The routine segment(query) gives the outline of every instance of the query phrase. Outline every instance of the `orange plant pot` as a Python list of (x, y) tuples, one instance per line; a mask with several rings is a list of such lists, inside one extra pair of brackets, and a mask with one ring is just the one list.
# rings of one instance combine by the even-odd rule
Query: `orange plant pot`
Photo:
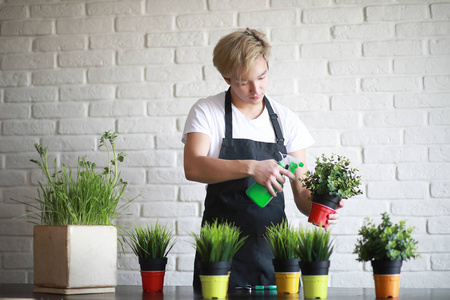
[(400, 275), (374, 275), (375, 286), (376, 296), (378, 298), (398, 298), (399, 294)]

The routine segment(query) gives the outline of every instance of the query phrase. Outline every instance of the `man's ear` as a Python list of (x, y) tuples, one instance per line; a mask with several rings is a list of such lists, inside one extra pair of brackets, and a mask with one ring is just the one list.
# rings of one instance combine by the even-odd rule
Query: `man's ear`
[(230, 78), (227, 78), (222, 76), (224, 80), (225, 80), (228, 85), (232, 85), (231, 84)]

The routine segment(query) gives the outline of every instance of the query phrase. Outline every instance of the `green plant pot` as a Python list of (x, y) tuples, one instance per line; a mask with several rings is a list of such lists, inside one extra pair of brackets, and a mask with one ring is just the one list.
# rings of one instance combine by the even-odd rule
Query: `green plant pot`
[(327, 299), (328, 282), (328, 275), (303, 275), (302, 273), (302, 277), (304, 296), (307, 299)]
[(204, 299), (225, 299), (227, 295), (228, 290), (229, 274), (225, 275), (200, 275), (200, 279), (202, 288), (202, 295)]
[(330, 261), (316, 261), (310, 262), (300, 261), (300, 266), (302, 275), (303, 289), (305, 298), (314, 298), (323, 299), (327, 298), (328, 280), (328, 274), (330, 265)]

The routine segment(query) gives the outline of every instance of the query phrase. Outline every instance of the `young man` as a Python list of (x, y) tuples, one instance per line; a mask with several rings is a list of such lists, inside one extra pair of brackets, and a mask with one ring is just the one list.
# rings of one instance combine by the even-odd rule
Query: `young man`
[[(306, 172), (307, 167), (297, 168), (294, 175), (276, 163), (281, 159), (280, 153), (290, 155), (305, 163), (305, 149), (313, 144), (314, 140), (302, 122), (295, 114), (266, 95), (269, 78), (268, 60), (270, 55), (270, 46), (264, 34), (249, 28), (224, 36), (215, 47), (213, 55), (213, 63), (229, 86), (228, 91), (200, 100), (191, 108), (186, 122), (182, 140), (185, 144), (184, 155), (184, 166), (186, 179), (208, 184), (202, 223), (211, 222), (217, 219), (234, 223), (249, 238), (233, 259), (230, 283), (231, 288), (246, 285), (274, 285), (275, 281), (272, 262), (273, 256), (269, 246), (263, 237), (267, 225), (280, 223), (285, 218), (283, 188), (286, 178), (292, 179), (291, 185), (296, 205), (299, 210), (308, 217), (310, 210), (309, 193), (297, 179)], [(256, 181), (266, 187), (274, 197), (264, 209), (256, 205), (246, 194), (246, 189)], [(194, 274), (194, 287), (200, 286), (196, 267)], [(339, 214), (329, 216), (329, 224), (336, 223)]]

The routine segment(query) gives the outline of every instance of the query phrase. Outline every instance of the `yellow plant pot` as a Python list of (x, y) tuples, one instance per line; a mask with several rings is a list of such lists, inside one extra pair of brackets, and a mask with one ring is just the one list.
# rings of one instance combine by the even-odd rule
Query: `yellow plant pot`
[(277, 290), (278, 294), (286, 294), (284, 293), (294, 294), (298, 293), (299, 287), (300, 272), (275, 272), (275, 276), (277, 285)]
[(374, 275), (375, 286), (376, 296), (378, 298), (398, 298), (399, 294), (400, 275), (396, 274), (398, 275)]
[(225, 299), (227, 295), (229, 278), (229, 274), (227, 275), (200, 275), (200, 278), (202, 290), (202, 294), (204, 299)]
[(306, 276), (302, 275), (303, 289), (304, 293), (304, 297), (308, 299), (326, 299), (327, 297), (328, 283), (328, 275), (308, 275)]

